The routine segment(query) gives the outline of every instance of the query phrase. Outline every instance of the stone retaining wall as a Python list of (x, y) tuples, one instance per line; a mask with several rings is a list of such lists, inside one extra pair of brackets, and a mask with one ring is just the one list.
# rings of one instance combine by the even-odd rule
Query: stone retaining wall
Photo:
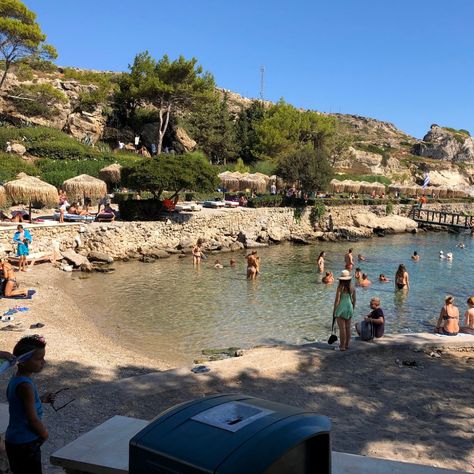
[[(310, 221), (310, 208), (305, 209), (299, 219), (293, 208), (265, 208), (255, 209), (245, 208), (214, 210), (206, 210), (192, 214), (188, 213), (172, 214), (166, 221), (152, 222), (130, 222), (96, 223), (80, 225), (40, 227), (31, 229), (34, 241), (31, 251), (51, 251), (54, 246), (59, 246), (62, 251), (75, 248), (80, 254), (87, 255), (92, 251), (107, 253), (116, 259), (139, 258), (146, 256), (153, 258), (162, 258), (178, 252), (189, 252), (199, 237), (205, 241), (204, 248), (208, 250), (229, 251), (292, 240), (300, 243), (315, 239), (334, 240), (341, 236), (370, 237), (376, 232), (397, 233), (416, 230), (417, 224), (407, 216), (412, 206), (395, 204), (392, 215), (386, 216), (386, 206), (338, 206), (327, 208), (324, 216), (314, 228)], [(447, 205), (427, 205), (428, 209), (474, 214), (474, 204), (459, 203)], [(0, 231), (0, 248), (12, 249), (11, 240), (14, 232), (14, 228)]]

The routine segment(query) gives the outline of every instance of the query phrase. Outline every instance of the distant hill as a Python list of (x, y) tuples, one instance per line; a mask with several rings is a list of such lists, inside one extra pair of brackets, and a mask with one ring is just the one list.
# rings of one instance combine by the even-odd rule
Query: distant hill
[[(337, 119), (339, 134), (345, 138), (345, 149), (332, 161), (336, 172), (353, 177), (375, 174), (384, 176), (396, 182), (407, 183), (422, 182), (424, 173), (429, 170), (432, 184), (465, 187), (474, 184), (474, 141), (466, 130), (457, 130), (433, 125), (422, 141), (403, 132), (390, 123), (356, 115), (330, 114)], [(130, 148), (134, 134), (131, 129), (117, 129), (111, 117), (109, 100), (113, 85), (110, 81), (117, 73), (53, 67), (49, 70), (22, 71), (19, 67), (15, 72), (8, 75), (6, 92), (0, 96), (0, 118), (3, 122), (18, 125), (32, 124), (46, 126), (63, 131), (79, 141), (106, 142), (116, 145), (118, 135)], [(222, 93), (226, 93), (228, 110), (233, 114), (238, 114), (242, 108), (249, 107), (254, 101), (233, 92), (220, 89)], [(185, 151), (199, 145), (186, 130), (171, 127), (172, 142)], [(45, 100), (39, 101), (23, 100), (25, 91), (35, 92), (40, 91)], [(148, 124), (145, 128), (151, 132), (153, 124)], [(271, 106), (271, 102), (265, 102), (266, 106)]]

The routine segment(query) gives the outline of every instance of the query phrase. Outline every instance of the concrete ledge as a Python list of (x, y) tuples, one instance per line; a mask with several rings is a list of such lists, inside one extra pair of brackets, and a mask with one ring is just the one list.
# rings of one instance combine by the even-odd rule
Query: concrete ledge
[[(128, 474), (129, 442), (132, 437), (146, 426), (149, 421), (120, 416), (115, 416), (52, 454), (50, 458), (51, 464), (63, 467), (67, 473), (82, 474)], [(332, 452), (332, 474), (339, 474), (458, 474), (462, 471), (443, 469), (430, 466), (387, 460), (337, 452)]]

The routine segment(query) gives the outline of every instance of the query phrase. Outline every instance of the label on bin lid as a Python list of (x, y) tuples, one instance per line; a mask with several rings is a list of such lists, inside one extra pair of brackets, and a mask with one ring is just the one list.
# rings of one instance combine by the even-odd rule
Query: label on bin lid
[(198, 414), (192, 417), (192, 420), (207, 424), (211, 426), (233, 432), (235, 432), (261, 418), (275, 412), (271, 410), (262, 408), (241, 402), (232, 401), (213, 407)]

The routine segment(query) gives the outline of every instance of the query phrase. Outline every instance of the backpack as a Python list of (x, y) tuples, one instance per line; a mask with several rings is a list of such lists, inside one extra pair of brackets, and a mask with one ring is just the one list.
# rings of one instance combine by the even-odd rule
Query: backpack
[(365, 321), (361, 321), (360, 326), (360, 336), (361, 340), (365, 341), (369, 341), (375, 338), (375, 331), (373, 323), (369, 321)]

